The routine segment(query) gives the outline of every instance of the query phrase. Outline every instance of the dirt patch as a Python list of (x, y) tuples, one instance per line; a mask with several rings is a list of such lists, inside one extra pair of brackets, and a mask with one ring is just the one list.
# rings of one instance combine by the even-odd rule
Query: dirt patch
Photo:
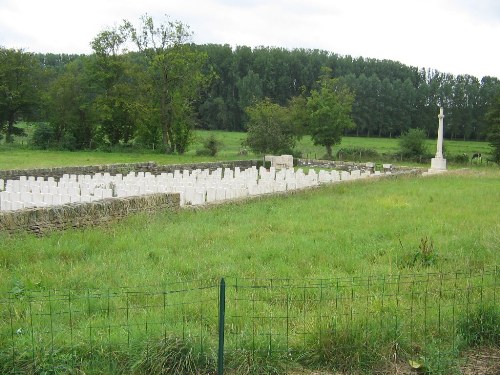
[(461, 366), (461, 371), (462, 375), (496, 375), (500, 374), (500, 346), (495, 348), (482, 348), (470, 350), (464, 353), (463, 357), (465, 362), (463, 366)]
[[(466, 351), (462, 355), (462, 359), (463, 363), (460, 367), (460, 375), (500, 375), (500, 347), (487, 347), (485, 348), (477, 348)], [(373, 372), (373, 374), (382, 375), (415, 375), (424, 374), (422, 372), (411, 368), (408, 363), (403, 362), (389, 364), (386, 368)], [(290, 375), (356, 375), (352, 373), (337, 373), (325, 371), (297, 370), (287, 373)]]

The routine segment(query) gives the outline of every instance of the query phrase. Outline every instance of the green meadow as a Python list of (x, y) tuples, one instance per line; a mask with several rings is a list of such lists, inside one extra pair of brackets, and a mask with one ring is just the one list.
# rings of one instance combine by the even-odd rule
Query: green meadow
[[(0, 143), (0, 170), (11, 169), (23, 169), (47, 167), (123, 163), (154, 161), (160, 164), (205, 162), (210, 161), (252, 159), (263, 157), (250, 152), (242, 144), (246, 137), (245, 133), (238, 132), (208, 131), (197, 130), (193, 143), (184, 155), (167, 155), (151, 150), (143, 150), (120, 148), (114, 152), (94, 151), (74, 151), (34, 150), (18, 144), (11, 146)], [(354, 137), (343, 137), (341, 144), (334, 147), (335, 154), (341, 149), (367, 149), (375, 151), (378, 155), (374, 157), (366, 157), (356, 158), (356, 161), (391, 162), (397, 164), (409, 164), (401, 161), (397, 155), (399, 151), (398, 139)], [(445, 140), (445, 147), (446, 153), (451, 156), (467, 154), (469, 158), (475, 153), (482, 153), (485, 161), (489, 156), (492, 147), (486, 142), (481, 142), (450, 140)], [(296, 150), (301, 153), (303, 158), (316, 159), (322, 158), (326, 152), (322, 146), (315, 146), (309, 137), (303, 137), (296, 146)], [(203, 147), (203, 141), (213, 134), (222, 144), (216, 157), (198, 156), (195, 152)], [(436, 140), (427, 140), (429, 154), (435, 154)], [(28, 140), (21, 141), (25, 144)], [(453, 163), (449, 163), (453, 168)]]
[[(479, 270), (499, 262), (500, 256), (500, 227), (497, 210), (492, 209), (500, 204), (500, 173), (497, 169), (486, 171), (469, 171), (428, 178), (406, 178), (375, 180), (329, 186), (282, 196), (273, 196), (200, 209), (185, 210), (175, 213), (137, 214), (119, 222), (101, 227), (55, 232), (40, 238), (30, 234), (4, 235), (0, 244), (2, 289), (10, 290), (18, 281), (27, 286), (41, 285), (47, 288), (64, 287), (117, 287), (123, 285), (150, 285), (162, 280), (170, 280), (201, 278), (210, 279), (226, 276), (256, 277), (319, 278), (389, 274), (403, 272), (454, 272), (458, 270)], [(409, 266), (408, 261), (418, 251), (422, 237), (433, 240), (436, 260), (427, 267)]]
[(500, 225), (496, 208), (500, 205), (500, 171), (494, 167), (451, 172), (435, 177), (397, 177), (332, 185), (285, 195), (270, 196), (196, 209), (133, 215), (121, 221), (98, 227), (49, 233), (41, 238), (28, 233), (2, 234), (0, 245), (0, 276), (4, 308), (0, 318), (0, 368), (6, 373), (21, 369), (26, 373), (38, 373), (42, 370), (70, 373), (76, 368), (83, 373), (170, 373), (191, 374), (214, 373), (217, 342), (217, 287), (222, 276), (229, 282), (229, 300), (227, 309), (226, 362), (228, 374), (282, 374), (304, 368), (347, 373), (375, 373), (396, 358), (404, 363), (414, 359), (428, 374), (448, 374), (456, 371), (461, 350), (479, 344), (498, 345), (498, 266), (500, 259)]
[[(496, 207), (500, 207), (500, 169), (486, 162), (491, 149), (487, 142), (444, 141), (451, 173), (430, 177), (391, 177), (331, 185), (282, 195), (269, 196), (174, 212), (136, 213), (124, 219), (99, 226), (50, 232), (40, 236), (27, 233), (0, 233), (0, 373), (12, 374), (71, 373), (100, 374), (215, 374), (217, 359), (219, 288), (222, 277), (227, 281), (225, 360), (227, 374), (300, 374), (319, 369), (326, 374), (385, 373), (408, 369), (410, 362), (428, 374), (457, 374), (463, 350), (500, 346), (498, 299), (498, 267), (500, 259), (500, 225)], [(18, 143), (12, 146), (0, 143), (0, 170), (155, 161), (164, 164), (263, 158), (244, 149), (245, 133), (195, 131), (195, 141), (185, 155), (166, 155), (156, 151), (121, 148), (110, 151), (38, 151)], [(354, 150), (345, 160), (427, 166), (398, 160), (398, 139), (346, 137), (333, 150)], [(325, 151), (305, 136), (295, 147), (306, 158), (321, 158)], [(217, 157), (198, 156), (196, 152), (212, 134), (222, 143)], [(483, 164), (455, 163), (453, 155), (483, 153)], [(359, 150), (375, 150), (375, 156), (356, 155)], [(429, 154), (435, 152), (435, 141), (428, 141)]]

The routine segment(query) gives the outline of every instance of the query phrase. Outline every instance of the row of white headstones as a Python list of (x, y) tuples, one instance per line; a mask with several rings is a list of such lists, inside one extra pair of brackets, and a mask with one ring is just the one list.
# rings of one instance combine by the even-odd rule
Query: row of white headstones
[(331, 170), (309, 170), (307, 174), (301, 169), (269, 169), (252, 167), (244, 170), (223, 168), (212, 171), (205, 169), (177, 171), (155, 175), (148, 172), (131, 172), (127, 175), (103, 173), (91, 175), (72, 175), (66, 174), (58, 181), (54, 178), (32, 177), (22, 176), (17, 180), (0, 180), (0, 211), (10, 211), (30, 208), (55, 206), (73, 203), (93, 202), (104, 199), (146, 195), (158, 193), (180, 193), (180, 205), (200, 205), (214, 202), (306, 188), (326, 183), (340, 182), (381, 175), (386, 173), (355, 170), (351, 172)]

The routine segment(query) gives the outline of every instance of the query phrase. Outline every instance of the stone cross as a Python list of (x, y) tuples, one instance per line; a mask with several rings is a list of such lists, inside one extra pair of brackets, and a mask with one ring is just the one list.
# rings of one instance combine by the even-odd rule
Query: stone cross
[(431, 159), (431, 167), (427, 173), (437, 173), (441, 172), (446, 171), (447, 168), (446, 163), (446, 159), (443, 158), (443, 120), (444, 118), (443, 109), (441, 106), (440, 111), (438, 116), (439, 122), (438, 132), (437, 149), (435, 157)]
[(443, 158), (443, 151), (442, 153), (443, 147), (443, 122), (444, 116), (443, 111), (443, 107), (440, 107), (440, 112), (438, 116), (439, 121), (438, 134), (437, 147), (437, 151), (435, 157), (438, 158)]

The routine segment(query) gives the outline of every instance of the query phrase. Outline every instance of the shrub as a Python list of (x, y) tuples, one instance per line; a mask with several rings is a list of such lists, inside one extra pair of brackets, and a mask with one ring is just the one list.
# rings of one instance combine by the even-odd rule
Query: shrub
[(266, 99), (247, 108), (246, 112), (249, 118), (247, 126), (247, 135), (246, 144), (256, 153), (274, 154), (279, 155), (293, 149), (296, 143), (297, 136), (294, 128), (290, 120), (289, 110)]
[(203, 148), (196, 151), (196, 154), (200, 156), (216, 156), (218, 153), (223, 144), (221, 141), (220, 141), (212, 134), (206, 139), (205, 140), (203, 144)]
[(403, 157), (408, 158), (417, 158), (424, 157), (428, 153), (425, 141), (426, 141), (426, 136), (424, 130), (420, 129), (411, 129), (402, 135), (399, 140), (400, 151)]
[(464, 154), (451, 155), (447, 157), (448, 160), (453, 163), (462, 164), (466, 164), (469, 162), (469, 158), (467, 154), (464, 153)]
[(337, 153), (337, 157), (341, 160), (349, 159), (352, 160), (358, 159), (358, 160), (366, 158), (376, 158), (380, 155), (376, 150), (368, 148), (358, 147), (354, 147), (350, 148), (346, 148), (340, 149)]
[(39, 123), (36, 127), (33, 133), (32, 140), (33, 145), (38, 148), (45, 149), (49, 149), (54, 139), (54, 131), (50, 124), (46, 123)]
[(74, 151), (78, 148), (77, 145), (77, 141), (73, 134), (69, 133), (65, 133), (62, 138), (60, 142), (60, 146), (63, 150)]

